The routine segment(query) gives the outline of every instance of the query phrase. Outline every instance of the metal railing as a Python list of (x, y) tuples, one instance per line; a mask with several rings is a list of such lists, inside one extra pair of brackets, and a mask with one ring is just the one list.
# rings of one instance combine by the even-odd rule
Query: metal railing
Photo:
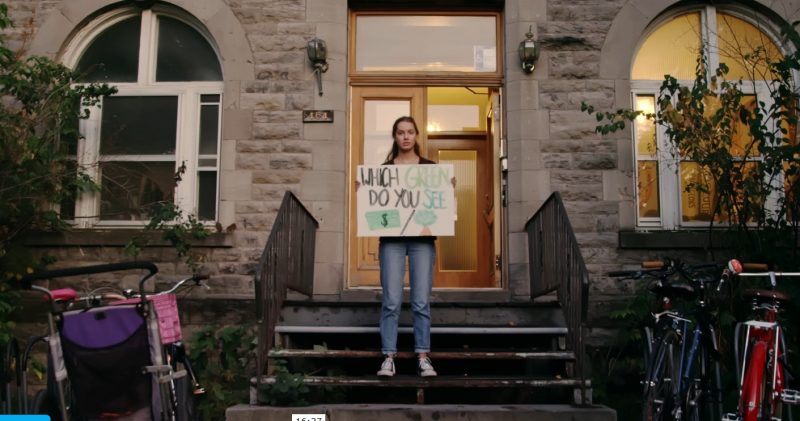
[(585, 404), (591, 402), (591, 397), (587, 395), (585, 364), (585, 353), (584, 334), (588, 304), (589, 274), (587, 270), (565, 208), (558, 192), (554, 192), (525, 224), (528, 240), (528, 252), (531, 294), (532, 298), (557, 290), (558, 301), (564, 312), (568, 329), (566, 345), (568, 350), (574, 352), (576, 358), (574, 375), (581, 380), (580, 396), (575, 400)]
[(313, 291), (314, 258), (316, 231), (319, 223), (304, 206), (295, 195), (287, 191), (284, 196), (255, 274), (256, 306), (258, 329), (257, 378), (260, 379), (267, 369), (268, 353), (273, 347), (275, 328), (288, 288), (310, 296)]

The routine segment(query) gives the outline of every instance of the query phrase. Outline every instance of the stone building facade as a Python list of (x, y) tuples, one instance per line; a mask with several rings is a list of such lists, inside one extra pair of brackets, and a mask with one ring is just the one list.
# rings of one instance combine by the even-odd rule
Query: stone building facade
[[(193, 27), (205, 34), (221, 65), (218, 182), (215, 221), (227, 229), (199, 248), (205, 255), (204, 268), (212, 274), (210, 298), (252, 300), (254, 271), (285, 190), (294, 192), (319, 222), (313, 295), (320, 300), (352, 299), (364, 286), (351, 283), (350, 189), (353, 142), (356, 137), (356, 91), (369, 84), (369, 78), (354, 74), (354, 23), (358, 12), (399, 14), (421, 12), (437, 15), (488, 13), (496, 19), (497, 77), (488, 83), (479, 77), (460, 84), (490, 88), (495, 122), (490, 151), (494, 249), (491, 257), (499, 262), (494, 280), (483, 289), (495, 300), (529, 300), (525, 223), (553, 191), (561, 193), (593, 279), (591, 297), (597, 303), (624, 292), (624, 288), (603, 276), (603, 272), (680, 247), (682, 253), (702, 250), (684, 226), (645, 225), (637, 212), (637, 160), (630, 129), (603, 137), (595, 132), (596, 120), (579, 109), (583, 101), (605, 110), (633, 106), (631, 69), (640, 45), (659, 23), (681, 11), (707, 7), (703, 2), (681, 2), (674, 0), (547, 0), (433, 1), (427, 2), (320, 0), (168, 0), (155, 5), (191, 18)], [(67, 63), (75, 63), (93, 21), (116, 8), (137, 9), (133, 2), (106, 0), (6, 0), (15, 26), (5, 33), (11, 45), (27, 54), (43, 55)], [(87, 264), (125, 259), (119, 233), (131, 229), (100, 224), (75, 230), (54, 242), (37, 244), (59, 259), (59, 265)], [(707, 2), (771, 21), (772, 26), (797, 20), (800, 2), (792, 0)], [(315, 76), (306, 53), (306, 43), (314, 37), (326, 40), (328, 71), (322, 74), (323, 95), (318, 95)], [(530, 28), (542, 50), (532, 75), (522, 71), (517, 48)], [(163, 273), (178, 274), (188, 271), (166, 248), (152, 248), (140, 257), (158, 260)], [(402, 76), (381, 78), (374, 85), (390, 89), (425, 84)], [(303, 110), (332, 110), (332, 123), (303, 123)], [(436, 291), (442, 300), (465, 289)]]

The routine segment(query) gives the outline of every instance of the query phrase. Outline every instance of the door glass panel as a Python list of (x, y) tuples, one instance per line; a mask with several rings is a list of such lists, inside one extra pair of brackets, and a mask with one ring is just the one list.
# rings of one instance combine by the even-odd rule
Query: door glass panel
[[(410, 115), (411, 103), (407, 100), (366, 100), (364, 103), (364, 125), (363, 130), (364, 136), (363, 165), (379, 165), (385, 162), (387, 156), (391, 149), (393, 141), (392, 130), (392, 126), (397, 118)], [(422, 140), (418, 135), (418, 141)]]
[(104, 99), (101, 127), (101, 138), (100, 153), (104, 155), (169, 155), (175, 153), (177, 126), (177, 114), (178, 98), (174, 96), (127, 96), (117, 97), (113, 96)]
[(457, 181), (455, 193), (457, 204), (457, 219), (455, 223), (455, 237), (439, 237), (440, 246), (438, 260), (440, 271), (477, 271), (477, 203), (476, 199), (477, 181), (477, 152), (473, 150), (439, 150), (438, 160), (439, 164), (453, 164), (455, 177)]
[(497, 72), (497, 63), (496, 16), (427, 16), (417, 15), (415, 16), (357, 16), (356, 21), (356, 71), (384, 71), (401, 72), (414, 71), (437, 72)]
[(137, 81), (139, 50), (139, 43), (141, 20), (140, 15), (122, 21), (112, 26), (104, 31), (92, 41), (81, 57), (76, 67), (81, 82), (133, 82)]
[(217, 189), (217, 171), (200, 171), (198, 174), (198, 218), (201, 220), (210, 220), (212, 221), (216, 219)]
[(488, 88), (452, 87), (432, 87), (427, 89), (427, 98), (428, 102), (427, 113), (427, 129), (428, 133), (444, 131), (471, 131), (486, 132), (486, 107), (488, 96)]

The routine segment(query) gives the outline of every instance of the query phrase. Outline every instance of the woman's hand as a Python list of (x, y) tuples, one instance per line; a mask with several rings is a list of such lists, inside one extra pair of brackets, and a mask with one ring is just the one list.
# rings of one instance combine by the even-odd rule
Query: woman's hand
[(354, 181), (355, 187), (355, 189), (357, 192), (360, 186), (360, 182), (357, 180)]
[(456, 188), (456, 178), (454, 177), (451, 178), (451, 183), (454, 189)]

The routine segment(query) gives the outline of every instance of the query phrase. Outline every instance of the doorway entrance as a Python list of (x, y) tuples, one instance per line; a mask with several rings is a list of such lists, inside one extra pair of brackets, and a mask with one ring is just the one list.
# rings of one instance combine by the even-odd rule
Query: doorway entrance
[[(496, 266), (500, 253), (496, 239), (496, 219), (500, 212), (494, 212), (498, 178), (494, 155), (498, 147), (493, 128), (498, 94), (496, 89), (484, 87), (353, 87), (350, 170), (350, 180), (354, 180), (356, 167), (361, 164), (379, 165), (384, 162), (392, 144), (391, 127), (397, 117), (408, 115), (414, 116), (421, 131), (418, 140), (423, 155), (438, 163), (454, 165), (456, 180), (457, 219), (455, 226), (455, 236), (437, 238), (437, 257), (434, 273), (434, 288), (495, 288), (500, 286)], [(356, 238), (355, 219), (355, 185), (351, 183), (349, 220), (350, 224), (348, 273), (349, 287), (379, 287), (378, 237)]]

